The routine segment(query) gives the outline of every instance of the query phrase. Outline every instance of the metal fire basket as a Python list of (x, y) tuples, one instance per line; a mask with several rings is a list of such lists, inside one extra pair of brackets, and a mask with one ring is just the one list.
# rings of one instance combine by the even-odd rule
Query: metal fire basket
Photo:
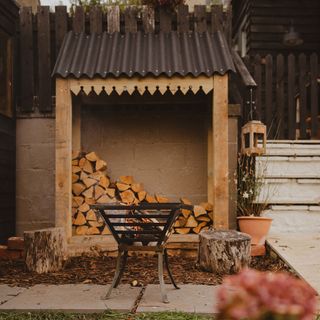
[(110, 204), (99, 204), (91, 205), (92, 209), (96, 210), (100, 213), (118, 244), (118, 254), (115, 274), (111, 285), (106, 295), (106, 300), (111, 296), (112, 289), (117, 287), (123, 274), (127, 260), (128, 255), (128, 251), (155, 251), (158, 255), (158, 274), (161, 291), (162, 300), (165, 304), (169, 302), (166, 293), (163, 275), (163, 264), (165, 263), (171, 282), (176, 289), (179, 289), (174, 280), (171, 272), (169, 266), (166, 244), (174, 223), (178, 217), (182, 209), (192, 210), (193, 206), (180, 203), (144, 203), (136, 205)]

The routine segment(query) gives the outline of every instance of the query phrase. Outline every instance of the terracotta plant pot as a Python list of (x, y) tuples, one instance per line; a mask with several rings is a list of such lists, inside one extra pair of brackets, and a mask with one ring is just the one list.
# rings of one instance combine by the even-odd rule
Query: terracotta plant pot
[(269, 231), (271, 226), (272, 220), (273, 219), (265, 217), (249, 216), (244, 216), (236, 218), (238, 219), (238, 220), (240, 231), (242, 232), (250, 235), (252, 239), (251, 240), (251, 244), (256, 245), (262, 245), (265, 243), (266, 237)]

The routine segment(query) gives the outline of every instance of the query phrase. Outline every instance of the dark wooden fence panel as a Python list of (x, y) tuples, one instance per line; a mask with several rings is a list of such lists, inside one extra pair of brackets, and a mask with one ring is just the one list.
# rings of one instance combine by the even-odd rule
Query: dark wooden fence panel
[(256, 113), (259, 119), (266, 123), (268, 127), (268, 139), (320, 139), (319, 122), (320, 118), (318, 71), (318, 54), (309, 55), (301, 54), (297, 57), (292, 54), (285, 56), (280, 54), (276, 56), (269, 55), (264, 58), (258, 55), (249, 58), (253, 76), (258, 86), (256, 93)]
[(21, 66), (19, 70), (20, 84), (20, 89), (18, 93), (19, 100), (16, 114), (24, 116), (37, 114), (53, 115), (54, 106), (55, 86), (51, 78), (51, 74), (65, 35), (68, 31), (72, 30), (77, 33), (85, 32), (100, 33), (106, 31), (110, 33), (115, 32), (136, 32), (142, 30), (146, 32), (168, 32), (175, 30), (182, 32), (196, 31), (201, 32), (207, 31), (214, 32), (220, 29), (230, 39), (230, 17), (231, 11), (223, 12), (222, 6), (212, 6), (211, 13), (206, 12), (206, 6), (196, 6), (194, 13), (189, 11), (188, 6), (180, 5), (176, 13), (170, 13), (164, 9), (156, 12), (151, 8), (144, 5), (141, 15), (133, 5), (121, 11), (119, 6), (109, 6), (106, 13), (98, 7), (92, 7), (89, 11), (85, 11), (83, 7), (76, 7), (72, 15), (68, 14), (65, 6), (56, 6), (54, 12), (49, 12), (49, 8), (45, 6), (39, 6), (37, 14), (33, 15), (31, 9), (25, 7), (20, 10), (20, 48), (19, 53)]

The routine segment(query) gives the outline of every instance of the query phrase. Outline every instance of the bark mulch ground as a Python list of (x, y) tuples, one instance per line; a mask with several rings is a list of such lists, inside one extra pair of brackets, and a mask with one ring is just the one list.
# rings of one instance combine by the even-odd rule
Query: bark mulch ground
[[(69, 259), (63, 271), (59, 272), (41, 275), (27, 271), (23, 261), (0, 261), (0, 284), (7, 284), (17, 286), (28, 287), (37, 284), (73, 284), (88, 283), (104, 285), (110, 283), (113, 277), (115, 269), (115, 258), (101, 255), (97, 257), (84, 256)], [(169, 257), (169, 262), (175, 279), (177, 283), (185, 284), (189, 283), (194, 284), (216, 285), (222, 283), (222, 276), (203, 271), (197, 266), (195, 258), (178, 256)], [(157, 258), (150, 256), (146, 257), (140, 256), (133, 256), (128, 258), (126, 271), (122, 278), (121, 283), (130, 283), (136, 279), (141, 285), (154, 283), (158, 283), (157, 262)], [(279, 259), (266, 256), (252, 258), (251, 267), (263, 271), (283, 271), (290, 272), (289, 268)], [(168, 282), (167, 276), (165, 281)]]

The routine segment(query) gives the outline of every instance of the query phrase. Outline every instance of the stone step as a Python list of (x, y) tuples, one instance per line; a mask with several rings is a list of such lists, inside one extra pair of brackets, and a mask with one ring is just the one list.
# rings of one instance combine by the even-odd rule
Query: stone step
[(265, 211), (263, 215), (273, 219), (270, 234), (288, 233), (307, 232), (307, 233), (314, 232), (320, 232), (320, 206), (305, 206), (307, 205), (300, 206), (296, 205), (292, 206), (284, 205), (285, 206), (276, 205)]
[(282, 156), (271, 157), (267, 156), (257, 158), (257, 173), (262, 175), (266, 178), (309, 178), (320, 178), (320, 157), (318, 156), (311, 157), (311, 156), (296, 157)]
[(304, 141), (294, 140), (290, 141), (284, 140), (283, 141), (279, 140), (267, 140), (267, 155), (272, 156), (282, 155), (283, 156), (320, 156), (320, 140), (309, 140)]
[(320, 179), (266, 179), (265, 182), (266, 182), (261, 188), (259, 196), (256, 202), (258, 203), (281, 204), (304, 204), (309, 205), (313, 204), (316, 205), (320, 203)]

